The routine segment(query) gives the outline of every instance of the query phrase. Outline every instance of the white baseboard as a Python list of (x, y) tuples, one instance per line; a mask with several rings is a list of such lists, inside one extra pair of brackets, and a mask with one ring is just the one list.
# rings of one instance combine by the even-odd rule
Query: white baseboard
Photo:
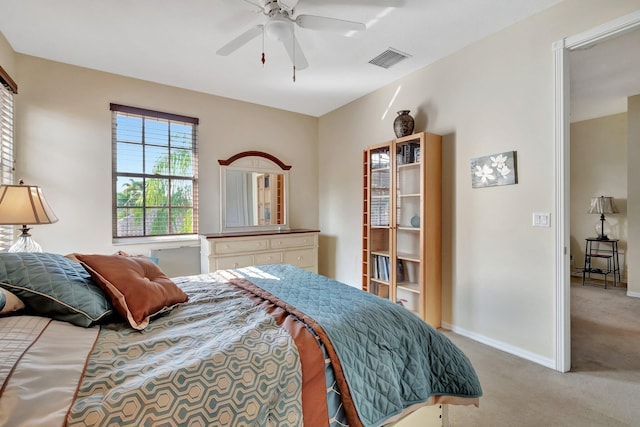
[(455, 333), (494, 348), (516, 356), (533, 362), (549, 368), (555, 370), (556, 366), (555, 359), (547, 358), (512, 345), (487, 337), (447, 323), (443, 321), (442, 328), (447, 329)]
[(630, 297), (640, 298), (640, 292), (637, 292), (627, 291), (627, 293), (626, 295)]

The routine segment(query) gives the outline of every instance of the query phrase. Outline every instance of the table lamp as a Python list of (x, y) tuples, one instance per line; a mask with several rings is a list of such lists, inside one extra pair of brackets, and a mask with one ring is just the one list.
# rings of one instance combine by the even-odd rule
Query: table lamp
[(588, 213), (591, 214), (600, 214), (600, 222), (596, 224), (596, 232), (598, 240), (609, 240), (607, 235), (610, 231), (610, 228), (605, 219), (605, 214), (611, 214), (619, 212), (612, 197), (601, 196), (592, 198), (590, 207)]
[(9, 252), (42, 252), (41, 246), (33, 240), (28, 232), (30, 229), (26, 225), (39, 224), (50, 224), (58, 221), (58, 219), (48, 204), (40, 188), (36, 186), (24, 185), (21, 179), (19, 185), (0, 185), (0, 224), (5, 225), (21, 225), (21, 233), (16, 242), (9, 250)]

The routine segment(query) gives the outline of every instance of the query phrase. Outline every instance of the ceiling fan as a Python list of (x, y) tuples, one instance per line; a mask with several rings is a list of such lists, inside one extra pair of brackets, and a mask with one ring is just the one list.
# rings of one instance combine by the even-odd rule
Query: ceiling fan
[[(353, 31), (361, 31), (366, 29), (365, 24), (357, 22), (321, 16), (300, 14), (294, 17), (295, 9), (300, 0), (265, 0), (261, 2), (257, 0), (243, 0), (247, 3), (255, 7), (257, 12), (262, 13), (267, 17), (265, 23), (252, 27), (217, 50), (217, 55), (227, 56), (258, 36), (262, 35), (281, 42), (285, 48), (294, 66), (294, 82), (296, 69), (303, 69), (308, 67), (308, 63), (300, 46), (295, 37), (294, 27), (297, 26), (301, 28), (313, 30), (328, 31), (344, 34)], [(264, 65), (265, 60), (264, 51), (261, 58)]]

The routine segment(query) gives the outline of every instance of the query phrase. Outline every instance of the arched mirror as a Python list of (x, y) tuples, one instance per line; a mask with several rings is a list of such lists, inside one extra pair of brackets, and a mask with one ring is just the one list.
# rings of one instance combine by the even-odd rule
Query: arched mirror
[(291, 167), (270, 154), (258, 151), (246, 151), (234, 155), (227, 159), (218, 161), (221, 167), (221, 232), (273, 230), (288, 229), (288, 191), (289, 171)]

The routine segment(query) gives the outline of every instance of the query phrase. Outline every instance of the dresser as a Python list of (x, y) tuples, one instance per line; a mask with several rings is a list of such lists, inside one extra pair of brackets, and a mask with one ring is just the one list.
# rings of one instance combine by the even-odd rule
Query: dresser
[(207, 273), (222, 269), (238, 268), (255, 265), (278, 264), (286, 263), (318, 273), (318, 240), (319, 230), (299, 229), (291, 229), (280, 231), (224, 233), (201, 235), (201, 273)]

